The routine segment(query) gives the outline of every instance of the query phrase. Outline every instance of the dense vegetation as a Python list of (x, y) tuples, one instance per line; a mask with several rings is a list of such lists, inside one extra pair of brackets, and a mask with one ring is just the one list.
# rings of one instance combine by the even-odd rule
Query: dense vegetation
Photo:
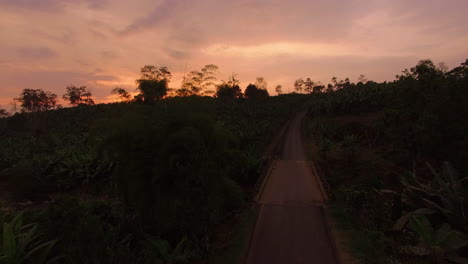
[[(56, 94), (27, 88), (19, 97), (23, 112), (0, 119), (0, 220), (0, 263), (185, 263), (206, 260), (216, 246), (216, 229), (248, 204), (261, 171), (269, 157), (264, 153), (272, 137), (292, 115), (306, 106), (310, 107), (305, 128), (311, 142), (308, 149), (331, 185), (334, 198), (332, 209), (341, 226), (350, 232), (356, 255), (365, 263), (466, 263), (468, 187), (466, 176), (468, 169), (468, 107), (468, 61), (450, 72), (426, 59), (391, 82), (377, 83), (360, 76), (358, 84), (333, 78), (331, 84), (316, 83), (309, 78), (295, 80), (295, 92), (308, 94), (282, 94), (281, 86), (275, 87), (279, 96), (270, 97), (266, 89), (266, 81), (260, 77), (242, 92), (235, 74), (215, 86), (216, 65), (207, 65), (199, 71), (190, 71), (179, 90), (172, 91), (167, 87), (172, 75), (167, 68), (148, 65), (141, 69), (142, 76), (137, 81), (139, 94), (133, 97), (124, 89), (116, 88), (111, 91), (122, 99), (122, 103), (94, 105), (90, 91), (85, 87), (69, 86), (63, 97), (76, 107), (62, 108), (56, 104)], [(9, 115), (4, 111), (0, 111), (0, 117)]]
[[(3, 227), (0, 231), (5, 237), (0, 242), (0, 255), (6, 256), (0, 263), (37, 263), (39, 253), (44, 261), (58, 258), (59, 263), (183, 263), (202, 258), (211, 252), (215, 228), (242, 207), (251, 194), (266, 158), (263, 153), (271, 137), (287, 120), (303, 97), (294, 94), (255, 100), (202, 97), (174, 97), (143, 105), (136, 102), (101, 105), (83, 105), (49, 111), (18, 114), (0, 121), (0, 181), (3, 204)], [(26, 236), (30, 241), (19, 241)], [(8, 246), (13, 243), (19, 247)], [(34, 250), (39, 244), (40, 250)]]
[(355, 84), (348, 81), (334, 83), (342, 87), (334, 92), (315, 94), (306, 127), (313, 143), (311, 147), (314, 157), (320, 164), (323, 171), (328, 177), (335, 198), (334, 213), (339, 220), (341, 226), (350, 232), (356, 255), (365, 263), (468, 263), (467, 246), (468, 216), (468, 184), (467, 180), (468, 166), (468, 61), (450, 71), (437, 67), (428, 59), (397, 76), (396, 81), (381, 83), (369, 81)]

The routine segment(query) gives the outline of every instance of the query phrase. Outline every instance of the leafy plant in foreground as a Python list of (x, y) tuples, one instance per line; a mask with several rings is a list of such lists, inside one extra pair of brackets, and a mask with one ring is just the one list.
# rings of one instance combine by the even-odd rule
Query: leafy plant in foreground
[(468, 259), (461, 257), (457, 254), (457, 251), (468, 245), (468, 240), (464, 239), (463, 235), (459, 232), (451, 228), (448, 224), (444, 223), (436, 230), (434, 230), (427, 217), (422, 215), (415, 215), (410, 218), (409, 224), (409, 228), (416, 232), (419, 238), (419, 243), (415, 246), (408, 246), (403, 249), (413, 254), (424, 256), (430, 256), (436, 259), (436, 263), (446, 263), (447, 260), (454, 263), (460, 264), (464, 264), (468, 263)]
[(403, 178), (402, 181), (404, 188), (402, 196), (402, 201), (412, 208), (418, 209), (423, 208), (429, 208), (443, 215), (447, 220), (451, 224), (466, 231), (468, 230), (468, 212), (465, 211), (468, 206), (468, 193), (464, 181), (468, 178), (460, 178), (449, 162), (444, 162), (442, 172), (438, 173), (428, 162), (427, 165), (433, 177), (432, 181), (426, 181), (418, 177), (414, 171), (408, 178)]
[(18, 213), (10, 222), (2, 221), (2, 234), (0, 248), (0, 264), (14, 264), (33, 263), (37, 264), (50, 263), (54, 263), (60, 258), (58, 257), (51, 258), (49, 255), (56, 242), (56, 240), (45, 242), (41, 239), (41, 234), (38, 232), (37, 225), (33, 224), (24, 224), (22, 220), (22, 214)]

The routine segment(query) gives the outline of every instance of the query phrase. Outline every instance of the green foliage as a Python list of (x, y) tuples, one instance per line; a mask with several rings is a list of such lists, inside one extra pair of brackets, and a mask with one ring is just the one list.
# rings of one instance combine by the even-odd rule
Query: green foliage
[(9, 264), (16, 264), (35, 263), (39, 264), (48, 263), (54, 263), (60, 258), (58, 257), (51, 258), (50, 254), (52, 249), (56, 243), (56, 240), (46, 242), (42, 238), (42, 234), (38, 232), (38, 226), (34, 224), (24, 224), (22, 213), (17, 213), (11, 221), (7, 222), (3, 219), (2, 224), (0, 244), (0, 263)]
[[(423, 60), (391, 82), (377, 83), (363, 79), (356, 84), (334, 78), (325, 93), (312, 94), (310, 113), (311, 120), (307, 128), (314, 142), (313, 153), (326, 158), (321, 160), (322, 167), (328, 174), (336, 200), (358, 219), (356, 223), (361, 228), (384, 235), (385, 254), (390, 256), (394, 263), (462, 263), (466, 263), (465, 259), (455, 255), (466, 252), (465, 235), (468, 225), (466, 215), (468, 189), (466, 184), (467, 160), (467, 110), (466, 106), (468, 78), (467, 61), (449, 72), (442, 66), (437, 67), (431, 60)], [(340, 149), (335, 142), (326, 156), (322, 154), (327, 148), (326, 139), (340, 143)], [(417, 166), (427, 161), (433, 164), (442, 163), (441, 169), (436, 169), (431, 166)], [(305, 84), (301, 78), (297, 83), (301, 90)], [(447, 244), (458, 245), (449, 250)], [(407, 173), (413, 164), (412, 173)], [(352, 166), (346, 160), (353, 160)]]
[(428, 208), (444, 216), (447, 221), (451, 224), (466, 231), (468, 230), (468, 221), (466, 209), (468, 206), (468, 187), (465, 182), (467, 178), (460, 178), (449, 162), (444, 162), (442, 172), (438, 173), (427, 162), (427, 166), (431, 172), (433, 177), (431, 181), (419, 178), (415, 171), (407, 177), (402, 177), (402, 183), (404, 188), (401, 200), (411, 208)]
[(156, 255), (156, 259), (157, 258), (161, 259), (163, 264), (169, 264), (188, 263), (192, 257), (193, 252), (189, 245), (187, 237), (184, 237), (172, 248), (168, 241), (164, 240), (158, 239), (147, 238), (147, 248), (148, 254)]
[(132, 221), (131, 217), (126, 217), (121, 214), (117, 208), (113, 208), (109, 202), (101, 201), (96, 201), (82, 202), (70, 196), (59, 196), (48, 207), (31, 209), (25, 213), (25, 216), (37, 223), (39, 227), (46, 237), (55, 237), (60, 242), (56, 244), (54, 251), (63, 257), (60, 262), (68, 264), (89, 263), (139, 263), (140, 255), (137, 248), (133, 245), (139, 241), (134, 241), (134, 237), (143, 236), (139, 231), (137, 224)]
[(443, 224), (436, 230), (434, 230), (430, 222), (426, 216), (420, 215), (415, 215), (410, 218), (409, 224), (409, 228), (416, 232), (419, 238), (419, 244), (416, 246), (408, 246), (403, 249), (415, 255), (430, 256), (436, 260), (435, 263), (443, 263), (447, 260), (452, 263), (468, 263), (468, 259), (460, 257), (457, 253), (457, 251), (464, 247), (468, 246), (468, 240), (459, 232), (454, 230), (447, 224)]

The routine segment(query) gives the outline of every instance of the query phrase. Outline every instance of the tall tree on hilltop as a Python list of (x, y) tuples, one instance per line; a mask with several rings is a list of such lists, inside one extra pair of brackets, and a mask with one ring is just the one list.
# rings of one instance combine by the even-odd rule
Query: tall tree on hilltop
[(277, 94), (278, 95), (279, 95), (283, 94), (282, 87), (281, 85), (277, 85), (275, 89), (275, 90)]
[(190, 72), (183, 80), (181, 89), (177, 93), (180, 95), (187, 94), (187, 91), (191, 95), (210, 95), (214, 93), (213, 87), (215, 87), (216, 77), (219, 67), (213, 64), (208, 64), (203, 67), (200, 71), (195, 70)]
[(254, 85), (259, 89), (263, 90), (267, 90), (268, 84), (264, 78), (262, 77), (257, 77), (255, 82)]
[(294, 90), (298, 93), (302, 93), (304, 82), (305, 81), (301, 78), (297, 79), (294, 83)]
[(315, 82), (310, 79), (312, 78), (305, 78), (307, 79), (303, 82), (304, 86), (304, 91), (308, 93), (312, 93), (313, 92), (313, 88), (315, 84)]
[(45, 111), (58, 108), (59, 106), (57, 103), (57, 95), (53, 93), (46, 91), (41, 90), (43, 89), (24, 89), (20, 95), (16, 100), (21, 103), (22, 112), (34, 112)]
[(253, 99), (264, 98), (269, 97), (268, 91), (265, 89), (260, 89), (254, 84), (249, 84), (246, 88), (244, 94), (245, 97), (249, 99)]
[(136, 82), (138, 85), (137, 91), (138, 89), (141, 93), (135, 97), (137, 101), (142, 101), (146, 103), (153, 103), (157, 101), (162, 99), (167, 93), (168, 89), (168, 85), (172, 77), (171, 73), (166, 66), (158, 68), (152, 65), (146, 65), (141, 68), (141, 75), (140, 79), (137, 79)]
[(86, 86), (77, 87), (73, 85), (71, 85), (66, 87), (66, 93), (61, 97), (65, 100), (70, 102), (70, 104), (75, 106), (80, 105), (94, 105), (94, 100), (91, 98), (92, 94), (90, 90), (87, 90)]
[(232, 73), (227, 82), (225, 81), (221, 84), (217, 86), (217, 90), (215, 94), (215, 97), (220, 98), (242, 98), (243, 95), (239, 85), (240, 81), (236, 78), (237, 74), (233, 73)]
[(122, 102), (124, 102), (129, 101), (131, 96), (130, 95), (124, 88), (116, 87), (111, 92), (111, 94), (118, 95)]

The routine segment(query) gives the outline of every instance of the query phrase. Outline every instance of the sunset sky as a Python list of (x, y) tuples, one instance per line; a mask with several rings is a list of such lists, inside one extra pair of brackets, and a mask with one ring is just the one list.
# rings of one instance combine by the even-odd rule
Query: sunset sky
[(281, 84), (285, 92), (291, 91), (294, 80), (300, 77), (310, 77), (315, 81), (329, 82), (334, 75), (343, 80), (346, 76), (354, 81), (361, 74), (374, 81), (392, 80), (400, 71), (415, 65), (419, 59), (431, 58), (434, 62), (445, 62), (449, 68), (455, 67), (468, 58), (468, 0), (226, 0), (0, 0), (0, 104), (4, 107), (25, 88), (44, 89), (62, 95), (67, 85), (85, 85), (91, 89), (97, 102), (109, 100), (110, 90), (117, 86), (133, 91), (140, 67), (147, 64), (167, 67), (174, 73), (170, 87), (178, 88), (186, 65), (187, 71), (199, 69), (206, 64), (216, 64), (221, 69), (217, 79), (226, 79), (230, 73), (237, 72), (243, 88), (258, 76), (265, 77), (271, 94), (277, 84)]

